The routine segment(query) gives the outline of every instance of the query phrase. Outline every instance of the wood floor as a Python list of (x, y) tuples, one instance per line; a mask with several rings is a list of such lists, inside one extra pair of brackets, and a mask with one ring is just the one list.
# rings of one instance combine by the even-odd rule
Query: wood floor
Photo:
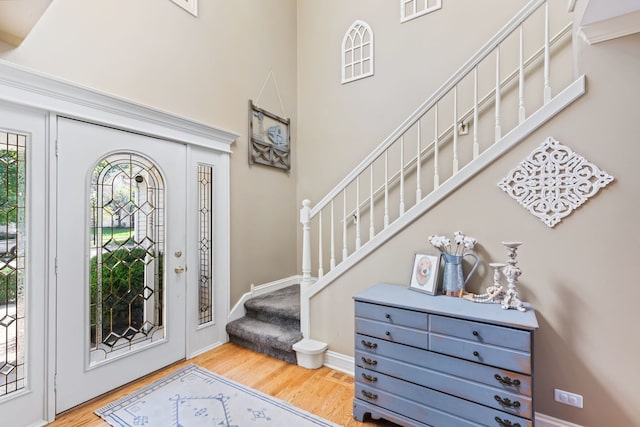
[(278, 360), (233, 344), (229, 343), (192, 359), (175, 364), (57, 416), (56, 421), (47, 425), (53, 427), (88, 427), (109, 426), (102, 420), (93, 411), (148, 384), (181, 367), (192, 363), (252, 388), (273, 396), (342, 426), (351, 427), (378, 426), (392, 427), (397, 425), (383, 420), (367, 420), (363, 423), (355, 421), (352, 416), (352, 405), (354, 389), (353, 376), (324, 367), (314, 370), (310, 370), (283, 362)]

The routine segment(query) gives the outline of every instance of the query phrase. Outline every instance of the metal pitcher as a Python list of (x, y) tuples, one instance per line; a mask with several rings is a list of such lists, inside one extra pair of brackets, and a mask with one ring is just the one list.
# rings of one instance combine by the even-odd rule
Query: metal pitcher
[[(443, 284), (443, 290), (446, 295), (452, 295), (461, 296), (461, 292), (464, 288), (467, 282), (476, 269), (479, 261), (477, 256), (472, 253), (460, 254), (462, 255), (451, 254), (444, 252), (443, 255), (445, 261), (444, 265)], [(470, 271), (465, 278), (463, 274), (462, 263), (464, 257), (472, 257), (475, 261)]]

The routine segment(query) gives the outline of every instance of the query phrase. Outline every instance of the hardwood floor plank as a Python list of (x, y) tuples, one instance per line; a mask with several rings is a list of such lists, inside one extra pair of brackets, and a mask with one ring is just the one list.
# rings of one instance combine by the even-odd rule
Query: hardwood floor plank
[(179, 362), (77, 407), (58, 415), (55, 421), (47, 426), (54, 427), (108, 427), (107, 423), (93, 413), (97, 409), (115, 400), (125, 396), (186, 365), (194, 364), (242, 384), (290, 403), (294, 406), (346, 427), (392, 427), (397, 425), (384, 420), (367, 420), (363, 423), (354, 420), (352, 414), (352, 406), (354, 387), (353, 376), (324, 367), (314, 370), (310, 370), (284, 362), (230, 343), (228, 343), (192, 359)]

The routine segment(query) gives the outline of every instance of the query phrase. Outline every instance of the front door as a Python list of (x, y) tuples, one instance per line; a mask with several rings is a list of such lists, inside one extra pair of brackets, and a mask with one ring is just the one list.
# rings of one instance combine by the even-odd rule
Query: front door
[(186, 145), (64, 118), (58, 118), (57, 239), (56, 414), (185, 357), (186, 233), (185, 216), (186, 196)]

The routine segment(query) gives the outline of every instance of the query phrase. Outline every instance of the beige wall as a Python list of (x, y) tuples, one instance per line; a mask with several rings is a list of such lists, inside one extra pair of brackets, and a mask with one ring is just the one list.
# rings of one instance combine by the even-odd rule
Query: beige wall
[[(248, 100), (256, 102), (269, 71), (273, 71), (285, 111), (283, 112), (273, 83), (269, 79), (258, 105), (282, 116), (290, 116), (296, 130), (296, 0), (271, 0), (264, 2), (246, 0), (222, 1), (201, 0), (197, 19), (168, 0), (96, 0), (56, 0), (19, 48), (0, 47), (0, 58), (82, 85), (240, 134), (232, 148), (231, 165), (231, 257), (232, 305), (253, 283), (259, 284), (296, 273), (295, 247), (297, 212), (295, 197), (296, 166), (290, 174), (275, 169), (248, 165), (247, 125)], [(298, 142), (294, 133), (292, 143), (295, 157)]]
[[(478, 238), (480, 244), (476, 251), (484, 262), (506, 259), (502, 240), (520, 240), (521, 296), (535, 306), (540, 327), (535, 337), (535, 411), (585, 426), (640, 425), (640, 394), (636, 391), (640, 375), (636, 360), (640, 345), (637, 327), (637, 296), (634, 254), (640, 231), (637, 221), (640, 204), (640, 174), (633, 158), (640, 156), (635, 126), (640, 96), (640, 34), (592, 46), (578, 41), (576, 52), (578, 73), (588, 75), (587, 94), (409, 227), (342, 277), (312, 300), (312, 337), (329, 343), (332, 351), (353, 355), (353, 294), (379, 281), (407, 286), (413, 252), (432, 250), (425, 239), (431, 234), (449, 234), (459, 229)], [(369, 10), (361, 1), (353, 11), (336, 0), (317, 5), (302, 1), (299, 8), (299, 26), (320, 25), (331, 32), (326, 46), (301, 33), (299, 44), (299, 137), (305, 141), (302, 156), (305, 172), (314, 169), (317, 173), (299, 176), (299, 197), (319, 198), (423, 100), (464, 58), (458, 58), (459, 40), (443, 26), (437, 43), (447, 40), (457, 58), (447, 58), (430, 79), (433, 61), (413, 58), (417, 51), (412, 41), (385, 47), (384, 38), (402, 37), (397, 32), (414, 33), (407, 25), (421, 26), (425, 35), (438, 24), (425, 17), (403, 26), (385, 15), (394, 13), (379, 1)], [(495, 185), (548, 136), (554, 137), (614, 176), (617, 180), (551, 230)], [(357, 17), (370, 23), (377, 35), (376, 77), (341, 87), (339, 83), (339, 58), (335, 54), (345, 30)], [(473, 2), (445, 2), (442, 17), (454, 17), (471, 32), (478, 25), (492, 26), (488, 14)], [(553, 402), (554, 387), (584, 395), (584, 410)], [(486, 264), (470, 286), (480, 290), (490, 283)], [(424, 70), (424, 82), (414, 75), (404, 78), (404, 62)], [(306, 50), (329, 55), (312, 62), (300, 53)], [(439, 48), (422, 36), (423, 56)], [(511, 2), (490, 2), (487, 8), (495, 12)], [(479, 45), (486, 36), (467, 38), (465, 42)], [(312, 180), (321, 169), (330, 182)], [(483, 15), (481, 24), (459, 20)], [(326, 18), (335, 13), (330, 22), (313, 23), (315, 17)], [(395, 66), (384, 61), (401, 53)], [(409, 82), (420, 86), (413, 94)], [(340, 125), (325, 130), (326, 122)]]
[[(460, 0), (445, 2), (441, 12), (400, 25), (397, 2), (386, 0), (338, 0), (200, 1), (200, 15), (197, 20), (168, 1), (56, 0), (19, 49), (0, 48), (0, 58), (71, 81), (241, 134), (233, 149), (231, 169), (232, 213), (232, 304), (253, 283), (261, 283), (296, 273), (297, 209), (302, 198), (319, 199), (428, 96), (524, 3), (507, 0)], [(478, 253), (483, 260), (505, 259), (500, 240), (517, 239), (525, 242), (520, 251), (521, 294), (535, 305), (541, 328), (535, 338), (536, 411), (587, 426), (640, 425), (639, 371), (635, 362), (640, 351), (635, 312), (637, 296), (633, 256), (640, 232), (636, 219), (640, 192), (640, 175), (632, 159), (640, 154), (635, 128), (640, 90), (636, 72), (640, 67), (640, 36), (630, 36), (593, 46), (579, 43), (577, 69), (588, 76), (588, 94), (363, 262), (312, 301), (313, 337), (330, 343), (331, 351), (353, 354), (353, 294), (378, 281), (406, 285), (412, 253), (427, 249), (426, 236), (461, 229), (479, 239)], [(616, 177), (616, 182), (551, 230), (499, 190), (495, 184), (548, 135), (560, 140)], [(247, 100), (255, 100), (270, 69), (275, 73), (286, 112), (293, 120), (294, 171), (290, 174), (247, 164)], [(376, 33), (376, 76), (341, 86), (339, 48), (345, 31), (356, 18), (366, 20)], [(581, 410), (553, 403), (553, 387), (584, 394), (585, 408)], [(259, 105), (282, 115), (273, 87), (268, 85)], [(477, 279), (488, 279), (484, 268)], [(486, 283), (476, 279), (474, 286), (481, 287)]]

